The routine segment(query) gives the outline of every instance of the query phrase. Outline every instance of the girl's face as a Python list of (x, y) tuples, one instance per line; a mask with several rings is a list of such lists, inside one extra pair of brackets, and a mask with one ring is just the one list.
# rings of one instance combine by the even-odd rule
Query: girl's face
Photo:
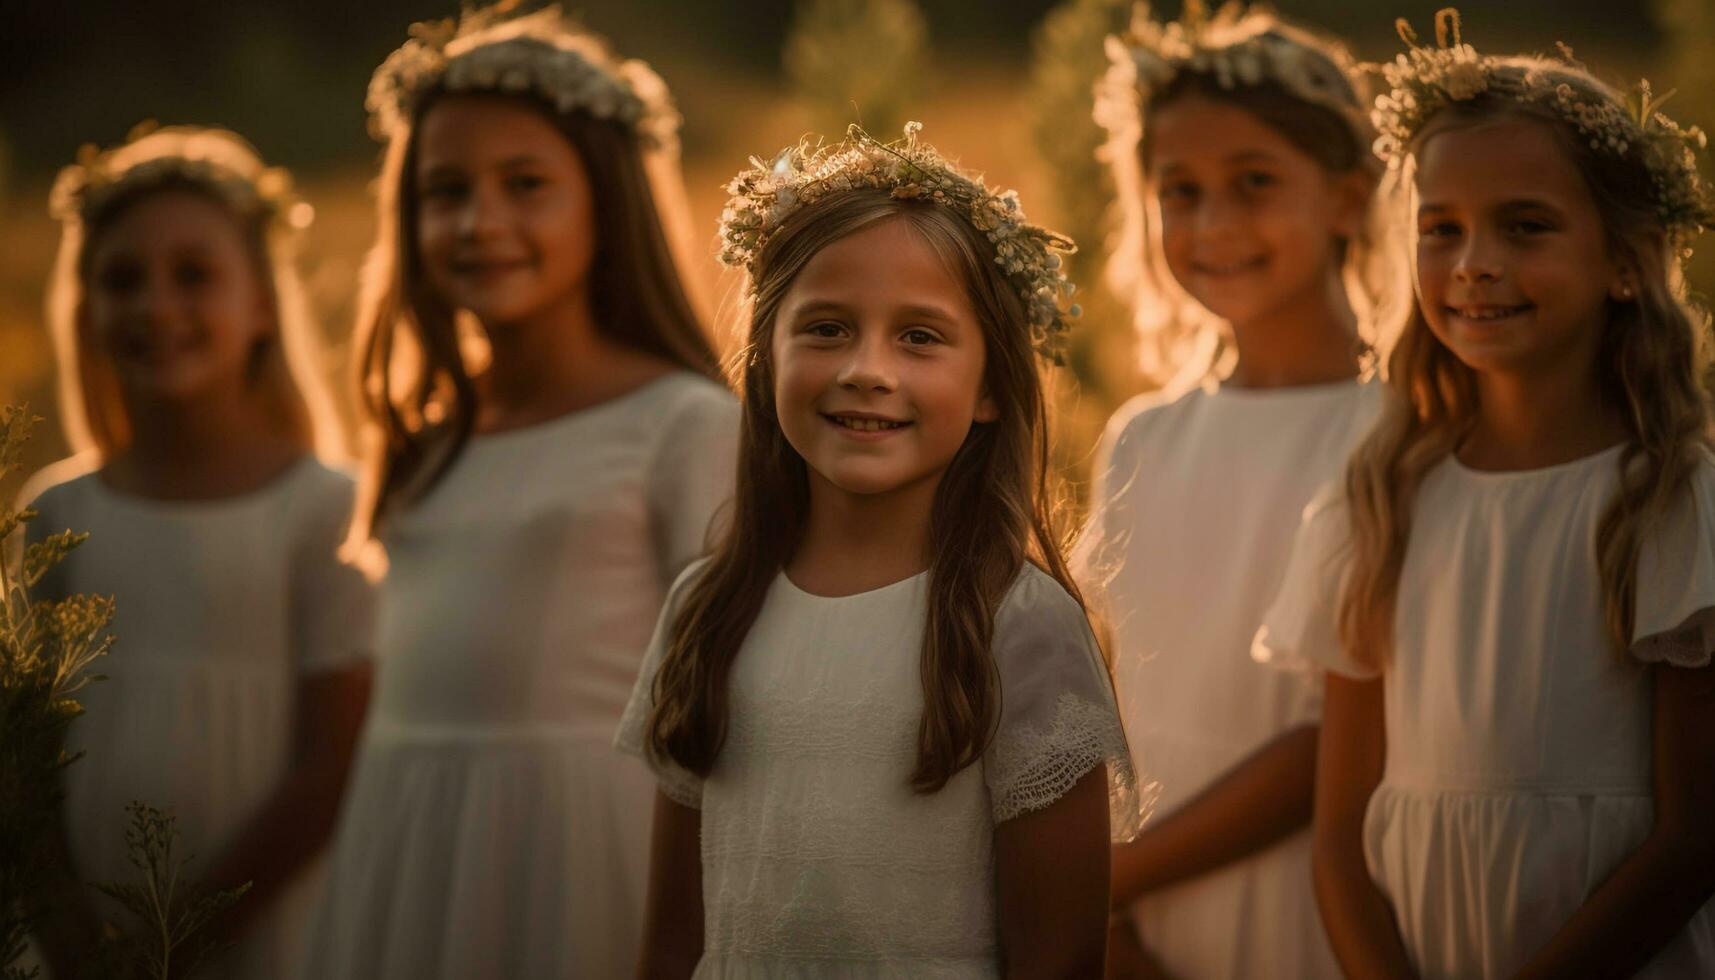
[(1362, 174), (1333, 175), (1267, 124), (1238, 106), (1190, 93), (1172, 100), (1152, 111), (1150, 157), (1144, 161), (1161, 214), (1161, 244), (1168, 268), (1183, 289), (1212, 313), (1238, 327), (1263, 318), (1307, 294), (1325, 289), (1330, 268), (1336, 262), (1335, 237), (1354, 238), (1361, 229), (1369, 188)]
[(1592, 362), (1606, 316), (1606, 299), (1620, 295), (1625, 280), (1607, 252), (1603, 221), (1584, 180), (1545, 122), (1513, 117), (1433, 134), (1418, 148), (1416, 278), (1422, 314), (1436, 337), (1472, 370), (1533, 374), (1563, 366), (1582, 371)]
[(995, 404), (984, 392), (985, 345), (982, 328), (964, 285), (922, 237), (904, 220), (888, 219), (829, 244), (807, 262), (784, 296), (774, 321), (771, 348), (775, 378), (775, 407), (786, 439), (808, 464), (812, 481), (852, 494), (882, 494), (939, 479), (963, 444), (973, 424), (997, 418)]
[(194, 191), (168, 190), (151, 194), (128, 206), (100, 231), (90, 251), (87, 296), (83, 313), (90, 339), (112, 360), (121, 388), (135, 396), (176, 401), (199, 397), (225, 384), (242, 382), (250, 353), (271, 325), (270, 302), (258, 278), (254, 258), (237, 222), (225, 207)]
[(585, 168), (574, 147), (540, 112), (513, 99), (491, 96), (449, 96), (429, 107), (417, 135), (416, 186), (419, 253), (432, 285), (452, 307), (472, 312), (487, 330), (518, 323), (583, 293), (595, 249), (593, 197)]

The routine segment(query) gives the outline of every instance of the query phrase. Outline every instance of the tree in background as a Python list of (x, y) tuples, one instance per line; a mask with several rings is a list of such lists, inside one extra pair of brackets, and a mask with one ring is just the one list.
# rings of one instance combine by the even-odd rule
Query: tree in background
[[(1060, 216), (1058, 228), (1078, 242), (1079, 251), (1068, 257), (1070, 277), (1079, 287), (1084, 314), (1070, 334), (1066, 361), (1081, 390), (1073, 397), (1062, 399), (1061, 446), (1093, 446), (1109, 413), (1126, 397), (1143, 387), (1136, 365), (1129, 311), (1104, 285), (1116, 191), (1108, 166), (1098, 156), (1107, 134), (1093, 119), (1094, 86), (1107, 69), (1103, 40), (1127, 26), (1132, 0), (1069, 0), (1050, 11), (1033, 35), (1027, 106), (1034, 143), (1053, 177)], [(1087, 458), (1057, 460), (1069, 473), (1079, 477), (1090, 468)]]
[(923, 91), (928, 62), (928, 29), (926, 19), (914, 0), (809, 0), (800, 7), (784, 48), (783, 62), (794, 93), (808, 113), (817, 132), (837, 140), (854, 120), (884, 139), (898, 133)]

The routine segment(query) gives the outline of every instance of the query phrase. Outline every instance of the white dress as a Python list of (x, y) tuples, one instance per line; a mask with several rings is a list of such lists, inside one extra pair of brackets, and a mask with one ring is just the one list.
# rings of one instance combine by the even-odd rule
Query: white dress
[[(136, 799), (176, 814), (180, 853), (194, 853), (193, 876), (224, 850), (278, 786), (291, 757), (296, 686), (302, 677), (361, 664), (372, 650), (374, 589), (359, 572), (337, 559), (353, 504), (352, 480), (306, 457), (260, 490), (215, 501), (160, 502), (115, 491), (90, 471), (45, 488), (31, 505), (41, 513), (29, 526), (32, 538), (67, 529), (89, 532), (90, 538), (41, 582), (43, 598), (83, 593), (115, 596), (114, 651), (92, 668), (109, 679), (91, 684), (78, 695), (88, 709), (70, 728), (70, 748), (88, 753), (66, 770), (67, 837), (81, 878), (91, 881), (137, 881), (126, 855), (127, 803)], [(209, 971), (214, 976), (262, 980), (294, 978), (321, 877), (320, 862), (301, 875)], [(92, 898), (102, 912), (115, 911), (108, 899)]]
[(612, 750), (611, 741), (664, 597), (675, 576), (701, 551), (712, 515), (729, 498), (736, 453), (738, 406), (728, 390), (701, 376), (676, 371), (605, 403), (527, 428), (478, 436), (427, 497), (393, 519), (383, 533), (390, 569), (382, 591), (378, 685), (337, 838), (328, 898), (317, 923), (310, 976), (318, 980), (441, 980), (629, 977), (638, 956), (654, 783), (645, 768)]
[[(1715, 647), (1715, 459), (1704, 453), (1686, 499), (1640, 554), (1634, 639), (1628, 655), (1610, 648), (1594, 551), (1596, 526), (1617, 488), (1620, 446), (1566, 464), (1527, 471), (1475, 472), (1450, 457), (1428, 472), (1418, 495), (1400, 586), (1391, 659), (1383, 676), (1387, 760), (1366, 814), (1363, 845), (1370, 875), (1390, 901), (1407, 951), (1424, 980), (1507, 977), (1544, 944), (1653, 829), (1650, 662), (1706, 666)], [(1348, 526), (1343, 495), (1330, 490), (1308, 511), (1287, 581), (1258, 638), (1258, 654), (1289, 664), (1308, 664), (1359, 679), (1376, 675), (1341, 652), (1333, 627)], [(1715, 976), (1715, 905), (1706, 905), (1639, 976), (1660, 979)]]
[[(1199, 388), (1165, 404), (1151, 395), (1135, 399), (1114, 415), (1098, 453), (1092, 519), (1076, 563), (1086, 592), (1110, 620), (1121, 707), (1139, 767), (1160, 783), (1160, 813), (1174, 811), (1284, 730), (1319, 719), (1319, 691), (1304, 679), (1259, 667), (1250, 657), (1251, 640), (1281, 579), (1303, 508), (1321, 485), (1337, 477), (1380, 406), (1376, 386), (1352, 382), (1270, 389)], [(1147, 946), (1174, 975), (1199, 978), (1320, 978), (1339, 975), (1320, 925), (1310, 884), (1308, 832), (1300, 832), (1241, 862), (1148, 895), (1132, 911)]]
[[(668, 763), (659, 772), (667, 796), (700, 810), (705, 944), (697, 980), (998, 978), (993, 842), (995, 824), (1050, 805), (1100, 762), (1109, 765), (1111, 832), (1125, 840), (1142, 820), (1141, 805), (1106, 672), (1081, 607), (1044, 572), (1027, 565), (997, 612), (992, 647), (1000, 677), (1003, 707), (997, 733), (980, 764), (965, 768), (936, 794), (917, 794), (908, 786), (923, 703), (919, 667), (927, 609), (928, 572), (870, 592), (840, 598), (815, 597), (778, 575), (732, 667), (729, 733), (706, 782)], [(665, 613), (616, 739), (618, 746), (640, 756), (669, 619)], [(676, 585), (671, 610), (698, 568)]]

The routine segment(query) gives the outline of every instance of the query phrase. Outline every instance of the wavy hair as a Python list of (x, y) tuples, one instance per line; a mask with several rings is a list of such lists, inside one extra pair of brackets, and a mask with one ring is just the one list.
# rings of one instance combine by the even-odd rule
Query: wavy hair
[(919, 667), (924, 703), (910, 783), (918, 792), (933, 792), (982, 755), (998, 721), (1000, 692), (991, 649), (994, 615), (1026, 561), (1040, 566), (1075, 597), (1079, 595), (1061, 557), (1056, 486), (1051, 483), (1043, 371), (1031, 346), (1026, 309), (995, 261), (994, 246), (966, 220), (930, 202), (894, 199), (884, 190), (863, 190), (826, 197), (793, 213), (766, 244), (758, 261), (742, 371), (740, 460), (733, 519), (671, 621), (667, 653), (657, 676), (647, 734), (649, 752), (703, 776), (714, 766), (729, 727), (728, 681), (733, 664), (775, 578), (799, 544), (810, 506), (806, 463), (786, 440), (775, 413), (772, 343), (777, 313), (795, 278), (823, 247), (883, 221), (905, 221), (964, 282), (981, 324), (986, 349), (984, 383), (1000, 414), (995, 421), (975, 425), (940, 481), (932, 506), (928, 614)]
[[(1542, 105), (1480, 95), (1441, 110), (1417, 135), (1414, 151), (1438, 133), (1508, 116), (1548, 125), (1587, 184), (1603, 223), (1610, 256), (1637, 276), (1636, 298), (1609, 302), (1597, 357), (1600, 397), (1622, 418), (1629, 438), (1619, 461), (1620, 488), (1598, 522), (1596, 547), (1608, 634), (1617, 650), (1629, 646), (1634, 622), (1637, 564), (1641, 541), (1686, 490), (1699, 451), (1711, 444), (1711, 415), (1708, 397), (1701, 385), (1709, 354), (1707, 317), (1688, 304), (1678, 257), (1653, 207), (1651, 177), (1642, 163), (1591, 148), (1564, 119)], [(1389, 656), (1397, 597), (1417, 491), (1428, 472), (1451, 454), (1473, 426), (1479, 410), (1475, 374), (1433, 335), (1420, 310), (1414, 310), (1389, 361), (1388, 395), (1379, 423), (1353, 456), (1344, 479), (1352, 523), (1351, 559), (1338, 610), (1338, 629), (1343, 648), (1360, 661), (1379, 667)], [(1617, 100), (1619, 96), (1585, 73), (1539, 59), (1506, 58), (1493, 72), (1543, 74), (1588, 96)]]

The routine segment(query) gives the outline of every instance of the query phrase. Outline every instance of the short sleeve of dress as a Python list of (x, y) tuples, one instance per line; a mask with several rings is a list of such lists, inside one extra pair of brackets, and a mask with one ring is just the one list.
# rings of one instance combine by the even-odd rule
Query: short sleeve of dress
[(983, 773), (990, 795), (993, 820), (998, 823), (1050, 806), (1100, 763), (1107, 763), (1111, 838), (1128, 841), (1139, 832), (1148, 810), (1133, 767), (1107, 671), (1083, 610), (1060, 585), (1034, 565), (1027, 565), (996, 616), (993, 649), (1001, 686), (1001, 714), (995, 735), (983, 759)]
[(1331, 483), (1318, 492), (1304, 510), (1281, 584), (1252, 643), (1252, 657), (1260, 663), (1286, 670), (1329, 672), (1364, 681), (1380, 676), (1378, 671), (1353, 659), (1342, 648), (1337, 633), (1337, 609), (1347, 554), (1350, 530), (1347, 506), (1340, 485)]
[(364, 662), (373, 655), (377, 592), (376, 583), (340, 554), (349, 527), (355, 495), (352, 482), (347, 476), (315, 466), (313, 481), (293, 504), (297, 514), (296, 547), (292, 557), (290, 604), (293, 648), (300, 676), (345, 669)]
[(1640, 661), (1689, 668), (1707, 667), (1715, 650), (1715, 456), (1701, 449), (1686, 492), (1664, 518), (1662, 524), (1645, 537), (1640, 549), (1637, 574), (1635, 620), (1631, 654)]
[(666, 652), (672, 620), (690, 587), (706, 565), (706, 560), (699, 560), (687, 567), (673, 584), (664, 603), (630, 698), (622, 715), (613, 745), (616, 749), (643, 760), (655, 773), (662, 791), (667, 797), (684, 806), (701, 809), (702, 779), (668, 760), (654, 758), (647, 748), (646, 737), (648, 722), (654, 706), (654, 684)]
[(647, 494), (658, 560), (665, 584), (674, 581), (689, 563), (704, 553), (710, 537), (711, 522), (723, 512), (734, 492), (740, 410), (734, 396), (719, 384), (699, 380), (680, 391), (658, 437), (647, 476)]

